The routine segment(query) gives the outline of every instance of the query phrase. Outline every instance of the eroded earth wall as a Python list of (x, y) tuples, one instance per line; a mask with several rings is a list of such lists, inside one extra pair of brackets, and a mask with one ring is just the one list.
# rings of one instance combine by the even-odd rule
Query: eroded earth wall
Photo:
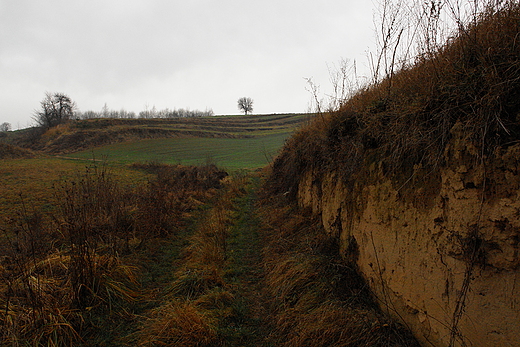
[(408, 181), (389, 178), (376, 162), (366, 169), (365, 179), (357, 178), (359, 184), (347, 184), (341, 177), (341, 172), (320, 173), (316, 170), (307, 171), (299, 183), (298, 199), (300, 204), (309, 207), (319, 214), (328, 233), (341, 239), (342, 253), (355, 261), (377, 297), (382, 308), (406, 324), (425, 346), (520, 346), (520, 289), (519, 262), (520, 216), (520, 145), (497, 149), (493, 157), (480, 159), (476, 149), (455, 132), (454, 138), (445, 151), (445, 162), (436, 173), (414, 168)]

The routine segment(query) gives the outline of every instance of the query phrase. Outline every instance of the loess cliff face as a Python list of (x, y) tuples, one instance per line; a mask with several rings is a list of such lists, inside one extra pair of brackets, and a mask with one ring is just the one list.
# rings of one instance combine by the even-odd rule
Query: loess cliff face
[(343, 255), (353, 260), (371, 287), (382, 308), (408, 326), (424, 346), (520, 346), (520, 277), (519, 273), (520, 205), (520, 144), (495, 150), (493, 157), (480, 160), (476, 149), (464, 136), (458, 124), (452, 128), (452, 138), (444, 153), (444, 165), (434, 173), (414, 167), (408, 178), (395, 179), (386, 174), (381, 164), (372, 163), (357, 180), (360, 184), (346, 184), (341, 178), (341, 172), (310, 169), (303, 173), (298, 185), (298, 200), (301, 205), (312, 208), (321, 218), (327, 232), (339, 238)]
[(342, 256), (355, 263), (370, 286), (381, 307), (409, 327), (424, 346), (448, 347), (457, 346), (520, 346), (519, 242), (520, 238), (520, 47), (520, 3), (507, 0), (502, 2), (485, 1), (486, 9), (461, 28), (439, 50), (417, 57), (417, 61), (356, 92), (335, 111), (320, 115), (290, 138), (273, 164), (268, 184), (273, 194), (311, 208), (321, 219), (326, 232), (339, 240)]

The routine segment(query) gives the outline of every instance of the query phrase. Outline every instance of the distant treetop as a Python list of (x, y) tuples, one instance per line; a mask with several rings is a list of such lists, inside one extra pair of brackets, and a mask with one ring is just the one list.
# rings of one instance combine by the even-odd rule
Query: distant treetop
[(242, 97), (238, 99), (238, 107), (246, 116), (249, 112), (250, 114), (253, 110), (253, 101), (251, 98), (247, 97)]

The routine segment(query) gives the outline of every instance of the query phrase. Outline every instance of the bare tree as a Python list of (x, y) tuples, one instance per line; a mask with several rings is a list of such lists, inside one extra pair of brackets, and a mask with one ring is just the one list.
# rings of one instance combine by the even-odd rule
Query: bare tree
[(76, 105), (68, 95), (61, 93), (46, 93), (45, 98), (40, 102), (41, 106), (41, 110), (35, 112), (34, 118), (39, 126), (43, 128), (49, 128), (65, 122), (71, 119), (73, 119), (76, 111)]
[(101, 117), (105, 118), (109, 118), (110, 111), (106, 102), (102, 108), (100, 113)]
[(0, 132), (6, 132), (11, 130), (11, 124), (7, 122), (5, 122), (0, 125)]
[(251, 98), (247, 97), (243, 97), (238, 99), (238, 109), (245, 113), (245, 115), (253, 111), (253, 101)]

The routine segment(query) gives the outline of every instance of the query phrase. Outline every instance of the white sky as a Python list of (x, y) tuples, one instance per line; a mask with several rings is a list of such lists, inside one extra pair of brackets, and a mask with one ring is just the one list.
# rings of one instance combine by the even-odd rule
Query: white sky
[(33, 112), (37, 109), (46, 91), (67, 93), (77, 104), (81, 111), (91, 110), (100, 111), (105, 103), (112, 109), (138, 112), (154, 105), (157, 109), (188, 108), (194, 110), (212, 109), (217, 114), (238, 114), (237, 101), (242, 95), (254, 99), (254, 113), (307, 112), (312, 98), (304, 78), (312, 78), (325, 94), (330, 87), (328, 67), (343, 58), (357, 61), (358, 72), (368, 71), (366, 54), (374, 45), (373, 3), (369, 0), (265, 0), (261, 1), (229, 0), (0, 0), (0, 122), (10, 122), (14, 129), (31, 125)]

